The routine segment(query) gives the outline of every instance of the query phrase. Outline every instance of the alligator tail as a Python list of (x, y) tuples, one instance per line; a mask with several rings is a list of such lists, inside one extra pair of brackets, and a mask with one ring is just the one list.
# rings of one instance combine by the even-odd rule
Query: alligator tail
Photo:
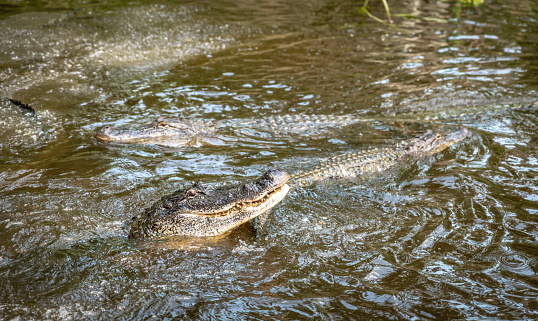
[(36, 112), (35, 111), (30, 105), (22, 103), (21, 101), (9, 98), (8, 100), (14, 105), (20, 108), (22, 111), (30, 113), (31, 115), (35, 115)]

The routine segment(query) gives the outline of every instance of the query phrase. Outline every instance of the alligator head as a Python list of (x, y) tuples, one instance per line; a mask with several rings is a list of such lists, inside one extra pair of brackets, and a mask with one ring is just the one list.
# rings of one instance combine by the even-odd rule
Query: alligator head
[(461, 127), (456, 130), (448, 133), (444, 135), (439, 133), (435, 133), (429, 130), (424, 133), (406, 141), (401, 143), (399, 147), (403, 150), (405, 154), (410, 154), (425, 155), (437, 153), (445, 149), (453, 144), (466, 138), (469, 134), (469, 129)]
[(179, 190), (172, 194), (164, 197), (155, 203), (138, 218), (134, 217), (128, 237), (135, 238), (142, 238), (169, 235), (196, 236), (213, 236), (221, 234), (239, 225), (248, 221), (265, 212), (280, 202), (289, 191), (287, 183), (289, 176), (287, 172), (276, 170), (269, 170), (259, 178), (246, 184), (230, 185), (215, 187), (199, 182), (187, 189)]
[[(202, 126), (196, 122), (190, 121), (185, 121), (174, 123), (170, 122), (163, 117), (159, 117), (147, 128), (132, 130), (123, 130), (115, 129), (109, 126), (105, 126), (99, 130), (96, 134), (97, 139), (104, 142), (133, 143), (148, 143), (168, 140), (187, 139), (202, 131)], [(207, 132), (214, 127), (210, 122), (203, 126), (204, 132)]]

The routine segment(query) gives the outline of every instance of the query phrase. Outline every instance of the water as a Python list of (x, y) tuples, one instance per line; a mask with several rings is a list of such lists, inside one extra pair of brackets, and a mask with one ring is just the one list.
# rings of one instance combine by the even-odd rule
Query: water
[[(488, 2), (471, 8), (454, 1), (390, 3), (392, 14), (404, 13), (429, 19), (395, 18), (398, 30), (359, 16), (360, 3), (342, 1), (222, 2), (94, 2), (0, 3), (0, 96), (16, 98), (35, 107), (38, 117), (27, 117), (4, 101), (0, 109), (0, 317), (7, 320), (134, 319), (494, 319), (536, 319), (538, 315), (538, 163), (537, 110), (510, 111), (440, 122), (388, 122), (362, 123), (321, 135), (220, 135), (172, 147), (98, 144), (93, 135), (102, 125), (131, 126), (152, 121), (155, 117), (230, 120), (278, 115), (327, 114), (394, 118), (401, 114), (438, 115), (460, 113), (477, 106), (500, 106), (537, 101), (537, 3), (532, 1)], [(218, 184), (246, 181), (273, 167), (295, 172), (313, 167), (325, 156), (372, 147), (385, 147), (429, 129), (449, 130), (460, 123), (472, 129), (470, 138), (433, 157), (408, 161), (384, 174), (363, 179), (325, 182), (289, 194), (271, 213), (270, 223), (259, 234), (248, 224), (220, 238), (189, 240), (174, 238), (145, 241), (128, 240), (122, 225), (163, 195), (197, 180)], [(378, 17), (385, 18), (381, 3), (370, 1), (369, 10)]]

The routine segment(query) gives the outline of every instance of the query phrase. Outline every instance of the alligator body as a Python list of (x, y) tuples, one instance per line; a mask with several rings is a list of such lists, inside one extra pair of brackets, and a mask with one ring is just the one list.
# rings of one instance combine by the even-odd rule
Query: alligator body
[(96, 133), (96, 138), (102, 142), (123, 143), (156, 144), (160, 144), (188, 140), (196, 136), (207, 136), (226, 129), (251, 129), (257, 132), (265, 132), (273, 134), (310, 134), (333, 128), (339, 128), (368, 120), (349, 116), (327, 115), (297, 115), (293, 116), (270, 116), (260, 119), (235, 120), (218, 122), (197, 120), (180, 120), (176, 122), (169, 121), (162, 117), (158, 118), (145, 128), (130, 130), (115, 129), (109, 126), (105, 126)]
[(410, 139), (402, 142), (391, 148), (374, 149), (342, 154), (326, 159), (313, 169), (307, 171), (299, 172), (291, 176), (289, 185), (293, 188), (299, 186), (306, 187), (314, 182), (330, 178), (359, 177), (373, 173), (383, 171), (397, 164), (402, 158), (409, 157), (421, 157), (439, 152), (445, 149), (451, 145), (462, 140), (468, 136), (469, 132), (468, 128), (460, 127), (458, 130), (450, 132), (444, 135), (430, 131)]
[(214, 236), (225, 232), (262, 214), (279, 203), (290, 190), (300, 186), (304, 187), (323, 179), (359, 176), (384, 170), (396, 164), (402, 158), (413, 156), (424, 156), (439, 152), (468, 136), (469, 132), (465, 127), (444, 135), (430, 131), (398, 144), (394, 147), (345, 154), (329, 158), (312, 170), (296, 173), (290, 177), (286, 172), (277, 170), (268, 171), (260, 178), (248, 184), (225, 186), (214, 188), (198, 182), (188, 189), (180, 190), (162, 198), (145, 211), (139, 218), (133, 218), (129, 235), (133, 238), (142, 238), (166, 235), (201, 236)]

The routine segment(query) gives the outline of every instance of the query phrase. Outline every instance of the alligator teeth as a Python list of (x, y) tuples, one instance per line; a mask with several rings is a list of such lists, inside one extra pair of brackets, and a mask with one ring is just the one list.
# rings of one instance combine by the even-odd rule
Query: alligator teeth
[(260, 205), (264, 203), (275, 193), (279, 192), (282, 188), (284, 186), (281, 186), (267, 193), (262, 197), (259, 199), (249, 202), (240, 202), (236, 204), (232, 207), (224, 211), (214, 214), (201, 214), (201, 216), (210, 217), (224, 217), (229, 215), (239, 210), (250, 207), (255, 207)]

